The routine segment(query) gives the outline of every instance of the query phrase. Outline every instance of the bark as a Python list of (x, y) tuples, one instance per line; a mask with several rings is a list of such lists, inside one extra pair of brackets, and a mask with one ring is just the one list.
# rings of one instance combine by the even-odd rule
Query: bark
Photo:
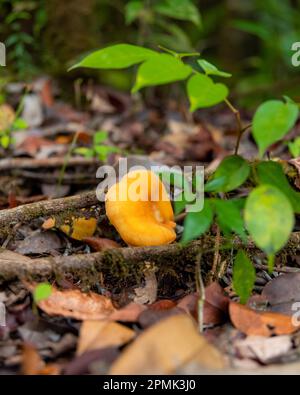
[(17, 208), (2, 210), (0, 212), (0, 239), (14, 232), (14, 226), (19, 223), (25, 223), (35, 218), (42, 216), (51, 216), (67, 210), (70, 211), (98, 204), (99, 203), (94, 190), (83, 194), (62, 198), (37, 202), (16, 207)]
[[(60, 277), (69, 274), (79, 278), (83, 281), (84, 278), (96, 276), (99, 281), (99, 273), (102, 272), (106, 275), (116, 276), (121, 280), (129, 276), (137, 276), (143, 269), (143, 263), (148, 262), (154, 263), (158, 268), (158, 270), (164, 271), (173, 269), (180, 276), (188, 266), (193, 265), (200, 251), (202, 252), (203, 265), (207, 254), (211, 263), (214, 249), (215, 238), (211, 236), (207, 236), (200, 240), (194, 241), (185, 246), (178, 243), (155, 247), (129, 247), (113, 249), (89, 254), (78, 254), (66, 256), (32, 259), (27, 258), (18, 260), (16, 259), (8, 259), (0, 253), (0, 282), (13, 280), (17, 278), (21, 279), (36, 278), (42, 279), (58, 276)], [(292, 233), (289, 241), (285, 247), (277, 256), (278, 260), (282, 264), (286, 263), (286, 258), (300, 253), (300, 232)], [(249, 241), (246, 247), (249, 254), (254, 256), (263, 253), (254, 245), (253, 241)], [(234, 250), (244, 246), (240, 239), (236, 237), (233, 241), (232, 245)], [(221, 237), (221, 244), (220, 253), (228, 252), (225, 239)]]

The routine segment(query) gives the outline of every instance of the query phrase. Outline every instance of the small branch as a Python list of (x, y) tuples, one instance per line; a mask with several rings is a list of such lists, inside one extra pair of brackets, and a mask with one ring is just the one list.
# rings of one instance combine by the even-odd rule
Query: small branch
[[(20, 158), (4, 159), (0, 160), (0, 170), (30, 169), (46, 168), (50, 167), (54, 168), (57, 167), (61, 167), (65, 161), (65, 157), (51, 157), (53, 158), (40, 159)], [(96, 165), (100, 162), (93, 158), (75, 157), (71, 157), (67, 164), (68, 167), (73, 166), (83, 166)]]
[(63, 211), (83, 208), (98, 204), (99, 202), (94, 191), (85, 193), (69, 197), (37, 202), (16, 207), (17, 208), (2, 210), (0, 212), (0, 238), (4, 237), (13, 232), (13, 227), (18, 223), (28, 222), (34, 218), (54, 215)]
[[(206, 236), (201, 240), (194, 241), (185, 246), (178, 243), (155, 247), (129, 247), (114, 249), (88, 254), (76, 254), (69, 256), (64, 256), (44, 258), (32, 259), (25, 257), (17, 260), (14, 255), (11, 259), (6, 258), (5, 249), (2, 255), (0, 250), (0, 282), (9, 281), (16, 279), (28, 279), (36, 277), (46, 279), (57, 275), (64, 276), (67, 274), (78, 276), (82, 278), (89, 275), (96, 274), (102, 272), (110, 276), (117, 267), (125, 268), (129, 275), (135, 275), (137, 271), (143, 268), (142, 262), (150, 261), (157, 265), (158, 269), (166, 270), (166, 266), (183, 268), (189, 265), (195, 266), (195, 258), (202, 252), (202, 266), (203, 264), (205, 255), (213, 253), (214, 248), (215, 238), (210, 236)], [(293, 232), (286, 246), (278, 255), (279, 258), (289, 255), (293, 256), (300, 252), (300, 232)], [(254, 253), (263, 254), (250, 239), (246, 248)], [(236, 237), (232, 242), (235, 251), (244, 245), (240, 239)], [(221, 245), (228, 242), (221, 236), (220, 243)], [(220, 249), (220, 253), (224, 250)]]

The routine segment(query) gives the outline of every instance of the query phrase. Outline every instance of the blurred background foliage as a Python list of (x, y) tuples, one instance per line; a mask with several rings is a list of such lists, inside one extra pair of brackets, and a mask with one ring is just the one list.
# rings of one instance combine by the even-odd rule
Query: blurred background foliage
[(229, 83), (234, 95), (244, 105), (251, 106), (264, 99), (278, 96), (284, 93), (299, 101), (298, 84), (300, 80), (298, 68), (291, 66), (292, 43), (300, 40), (300, 0), (170, 0), (46, 0), (0, 0), (0, 40), (7, 45), (7, 68), (1, 68), (1, 78), (28, 80), (38, 75), (48, 74), (58, 78), (73, 80), (80, 77), (92, 77), (120, 89), (128, 89), (132, 81), (132, 72), (107, 71), (99, 73), (88, 71), (66, 74), (67, 68), (82, 56), (86, 55), (89, 51), (119, 42), (126, 42), (156, 48), (162, 45), (177, 51), (199, 51), (205, 58), (234, 75)]

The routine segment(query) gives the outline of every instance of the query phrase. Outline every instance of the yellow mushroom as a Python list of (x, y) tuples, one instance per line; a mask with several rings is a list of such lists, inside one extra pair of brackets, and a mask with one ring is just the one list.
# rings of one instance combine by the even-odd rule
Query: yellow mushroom
[(128, 173), (117, 183), (110, 187), (106, 195), (106, 200), (105, 204), (107, 217), (117, 230), (122, 238), (128, 245), (137, 246), (156, 246), (170, 243), (175, 240), (176, 234), (174, 230), (175, 226), (173, 209), (168, 195), (163, 184), (155, 173), (147, 170), (135, 170)]

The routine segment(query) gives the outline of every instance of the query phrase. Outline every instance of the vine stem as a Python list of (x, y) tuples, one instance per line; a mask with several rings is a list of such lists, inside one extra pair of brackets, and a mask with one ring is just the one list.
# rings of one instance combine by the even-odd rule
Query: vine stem
[(233, 113), (236, 119), (238, 136), (237, 139), (234, 154), (237, 155), (238, 153), (240, 143), (242, 135), (244, 131), (242, 127), (240, 112), (237, 108), (235, 108), (231, 102), (227, 99), (224, 100), (226, 104)]

